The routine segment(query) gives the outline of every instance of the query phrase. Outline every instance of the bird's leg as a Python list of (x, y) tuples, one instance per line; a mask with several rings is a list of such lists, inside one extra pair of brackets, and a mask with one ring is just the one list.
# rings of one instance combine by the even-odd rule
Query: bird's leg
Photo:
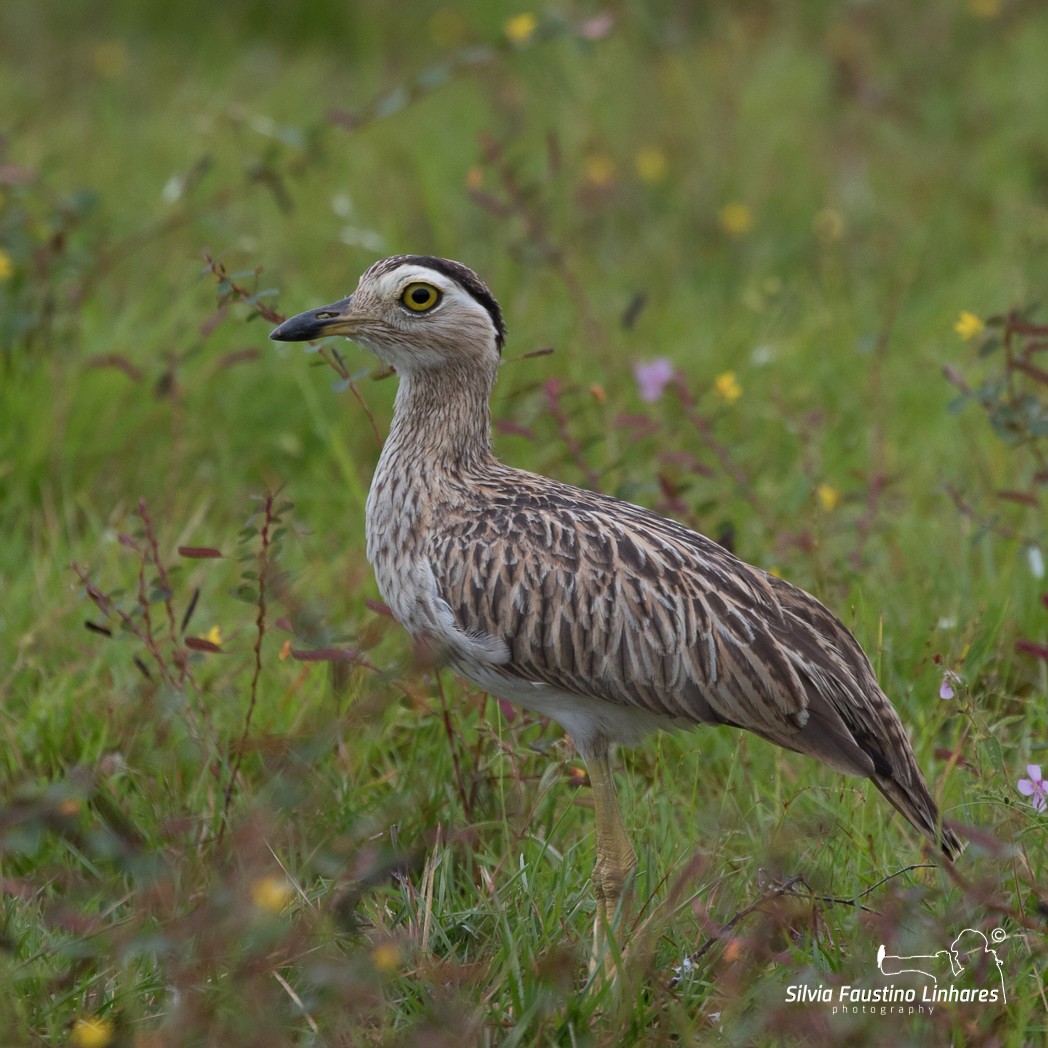
[(615, 976), (615, 965), (607, 944), (607, 934), (619, 913), (625, 885), (637, 863), (636, 855), (623, 825), (608, 757), (607, 746), (585, 757), (591, 785), (595, 812), (596, 830), (596, 861), (593, 873), (593, 881), (596, 904), (594, 926), (593, 949), (590, 965), (591, 974), (602, 966), (606, 975)]

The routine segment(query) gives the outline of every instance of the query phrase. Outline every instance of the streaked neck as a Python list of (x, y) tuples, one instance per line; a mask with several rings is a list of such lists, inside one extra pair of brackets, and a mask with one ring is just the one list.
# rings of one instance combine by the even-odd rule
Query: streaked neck
[(489, 400), (495, 376), (464, 365), (411, 371), (400, 375), (390, 432), (383, 449), (383, 458), (395, 458), (410, 465), (413, 469), (460, 473), (490, 465), (494, 461), (491, 431)]

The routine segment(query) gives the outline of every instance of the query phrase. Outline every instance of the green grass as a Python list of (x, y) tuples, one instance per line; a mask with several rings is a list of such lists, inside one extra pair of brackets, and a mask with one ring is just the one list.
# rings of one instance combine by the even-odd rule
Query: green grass
[[(206, 1045), (1041, 1044), (1045, 1035), (1045, 820), (1015, 788), (1048, 744), (1048, 613), (1029, 551), (1048, 547), (1044, 516), (1048, 387), (1007, 362), (1038, 337), (1016, 334), (1011, 355), (953, 331), (962, 309), (986, 318), (1036, 303), (1048, 282), (1048, 13), (1034, 3), (613, 5), (610, 23), (597, 8), (536, 7), (535, 33), (510, 45), (504, 4), (300, 5), (282, 15), (259, 3), (109, 4), (107, 13), (10, 0), (0, 10), (0, 639), (0, 1044)], [(380, 614), (363, 547), (363, 505), (395, 389), (354, 346), (341, 349), (360, 400), (315, 356), (267, 342), (267, 311), (289, 314), (337, 298), (375, 257), (404, 250), (460, 257), (486, 277), (505, 309), (511, 337), (494, 403), (499, 452), (512, 463), (662, 508), (817, 594), (855, 630), (902, 715), (947, 817), (972, 829), (956, 875), (924, 867), (922, 845), (870, 788), (722, 728), (658, 739), (616, 756), (623, 809), (640, 858), (621, 987), (587, 984), (593, 817), (581, 764), (561, 732), (415, 662), (401, 629)], [(931, 1016), (834, 1016), (828, 1006), (785, 1003), (790, 984), (879, 986), (877, 946), (905, 955), (945, 946), (963, 928), (1002, 929), (1007, 1005), (940, 1005)], [(631, 366), (661, 355), (675, 363), (689, 392), (642, 403)], [(744, 204), (750, 228), (725, 230), (722, 208)], [(729, 404), (712, 385), (731, 370), (743, 394)], [(673, 968), (702, 948), (690, 977), (671, 987)], [(945, 670), (959, 674), (955, 700), (938, 698)], [(347, 662), (301, 658), (328, 649), (352, 650)], [(262, 538), (267, 494), (282, 518)], [(178, 547), (213, 547), (222, 558), (185, 557)], [(946, 366), (978, 393), (961, 402)], [(222, 653), (184, 644), (211, 636)]]

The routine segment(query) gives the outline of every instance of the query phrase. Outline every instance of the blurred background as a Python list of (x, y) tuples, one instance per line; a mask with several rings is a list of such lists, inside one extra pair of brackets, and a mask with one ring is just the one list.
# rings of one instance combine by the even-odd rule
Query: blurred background
[[(1039, 765), (1048, 729), (1044, 491), (1048, 478), (1048, 365), (1043, 300), (1048, 268), (1048, 8), (1032, 0), (517, 4), (414, 2), (4, 2), (0, 17), (0, 605), (4, 919), (0, 969), (17, 992), (0, 1010), (14, 1043), (147, 1044), (265, 1043), (624, 1043), (706, 1035), (737, 1043), (824, 1026), (827, 1016), (783, 1008), (785, 982), (865, 975), (867, 942), (919, 947), (955, 919), (1008, 925), (1017, 1002), (1007, 1012), (913, 1020), (912, 1044), (965, 1032), (967, 1043), (1025, 1044), (1045, 1022), (1038, 960), (1021, 929), (1044, 902), (1033, 871), (1045, 862)], [(858, 634), (902, 714), (949, 818), (983, 828), (967, 887), (931, 874), (901, 880), (876, 930), (859, 910), (773, 914), (744, 951), (786, 971), (736, 968), (729, 949), (689, 992), (665, 989), (668, 969), (759, 894), (757, 870), (801, 871), (828, 896), (853, 896), (920, 855), (908, 833), (853, 784), (733, 734), (664, 739), (622, 756), (624, 804), (642, 849), (639, 928), (653, 991), (610, 999), (582, 992), (591, 855), (584, 771), (558, 732), (411, 662), (403, 637), (382, 613), (363, 551), (363, 502), (391, 411), (395, 380), (347, 343), (312, 354), (266, 340), (277, 319), (343, 296), (374, 259), (401, 251), (453, 256), (480, 272), (504, 307), (510, 335), (493, 407), (498, 451), (509, 462), (662, 509), (817, 594)], [(843, 1026), (853, 1043), (883, 1043), (897, 1027)]]
[[(631, 365), (665, 356), (697, 387), (732, 369), (744, 393), (745, 427), (725, 433), (759, 485), (796, 482), (799, 503), (821, 479), (844, 492), (848, 467), (863, 466), (871, 437), (854, 413), (869, 408), (872, 371), (905, 424), (877, 437), (925, 489), (970, 458), (962, 435), (940, 425), (940, 411), (956, 393), (938, 372), (963, 349), (952, 327), (963, 309), (983, 318), (1033, 300), (1044, 283), (1046, 151), (1040, 5), (984, 1), (967, 4), (728, 4), (529, 8), (490, 4), (384, 6), (306, 3), (278, 15), (268, 5), (6, 4), (3, 14), (4, 190), (3, 347), (20, 376), (45, 374), (55, 396), (52, 418), (9, 480), (20, 491), (63, 485), (100, 512), (130, 490), (149, 496), (208, 470), (241, 485), (331, 467), (332, 455), (271, 392), (311, 382), (253, 327), (221, 321), (201, 331), (201, 312), (215, 301), (216, 281), (202, 277), (205, 253), (285, 313), (343, 294), (375, 257), (404, 250), (460, 257), (488, 279), (509, 315), (511, 355), (553, 345), (554, 358), (514, 367), (500, 387), (504, 415), (518, 411), (511, 395), (553, 373), (568, 383), (600, 382), (610, 401), (568, 392), (606, 489), (652, 482), (615, 472), (625, 442), (608, 423), (635, 404)], [(795, 470), (808, 410), (832, 413), (834, 442), (811, 438), (830, 460)], [(48, 367), (97, 364), (108, 353), (135, 366), (138, 378), (97, 368), (54, 386)], [(159, 397), (187, 429), (163, 431), (155, 383), (166, 376), (188, 399)], [(125, 456), (119, 472), (103, 464), (145, 430), (156, 435), (151, 455)], [(235, 375), (210, 378), (225, 352), (251, 347), (260, 353)], [(546, 442), (525, 452), (554, 460), (562, 451)], [(192, 440), (204, 421), (215, 439)]]

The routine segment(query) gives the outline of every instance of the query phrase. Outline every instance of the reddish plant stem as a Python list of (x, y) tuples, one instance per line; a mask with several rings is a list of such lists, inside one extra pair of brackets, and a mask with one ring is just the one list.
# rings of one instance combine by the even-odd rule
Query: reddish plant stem
[(753, 485), (748, 475), (732, 458), (729, 448), (714, 436), (712, 422), (697, 410), (696, 401), (687, 388), (682, 376), (678, 375), (674, 383), (679, 400), (687, 418), (698, 434), (701, 442), (717, 459), (725, 473), (734, 481), (743, 497), (750, 503), (760, 516), (764, 516), (763, 509), (754, 491)]
[(254, 646), (254, 668), (249, 690), (249, 701), (239, 742), (234, 753), (232, 766), (223, 801), (222, 816), (218, 830), (217, 842), (221, 843), (228, 820), (228, 816), (248, 741), (253, 715), (257, 705), (259, 685), (262, 669), (262, 647), (266, 629), (266, 582), (269, 569), (270, 530), (275, 520), (273, 511), (274, 497), (273, 492), (267, 492), (264, 502), (263, 521), (259, 536), (260, 545), (257, 560), (259, 566), (256, 624), (256, 634)]
[(568, 418), (560, 403), (560, 379), (552, 378), (544, 384), (543, 389), (550, 412), (557, 426), (559, 435), (568, 449), (576, 466), (586, 478), (588, 485), (594, 490), (600, 491), (600, 474), (588, 465), (581, 443), (571, 433)]
[(179, 639), (178, 626), (173, 604), (173, 597), (169, 576), (159, 552), (158, 544), (152, 522), (145, 499), (140, 499), (138, 505), (138, 514), (143, 523), (149, 553), (141, 558), (139, 575), (140, 587), (140, 597), (143, 602), (143, 609), (148, 621), (148, 604), (144, 598), (148, 595), (143, 592), (145, 583), (143, 572), (147, 561), (151, 562), (156, 571), (162, 592), (168, 625), (169, 638), (172, 646), (172, 655), (179, 672), (179, 683), (183, 685), (189, 673), (188, 666), (184, 651)]

